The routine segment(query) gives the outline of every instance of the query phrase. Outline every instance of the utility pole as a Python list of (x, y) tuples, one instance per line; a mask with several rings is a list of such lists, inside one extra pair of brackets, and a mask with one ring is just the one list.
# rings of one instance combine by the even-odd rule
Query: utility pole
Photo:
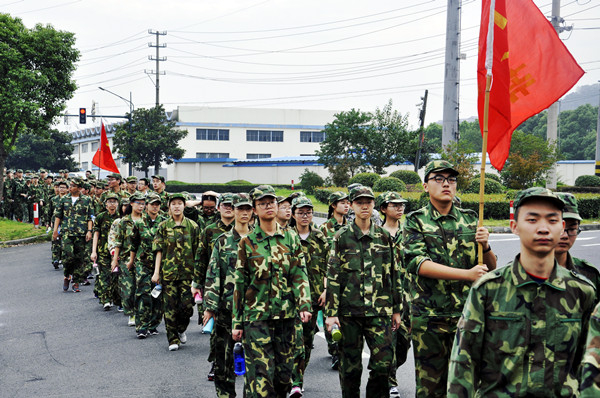
[(159, 98), (159, 93), (160, 87), (159, 78), (160, 74), (165, 75), (164, 71), (161, 72), (159, 66), (161, 61), (166, 61), (168, 57), (160, 57), (159, 52), (160, 48), (166, 48), (166, 43), (160, 44), (159, 39), (160, 36), (164, 36), (168, 33), (165, 31), (161, 32), (157, 31), (153, 31), (149, 28), (148, 33), (156, 36), (156, 44), (149, 42), (147, 46), (156, 48), (156, 57), (149, 55), (147, 59), (156, 61), (156, 70), (145, 71), (145, 73), (150, 74), (155, 74), (156, 101), (156, 106), (158, 107), (160, 103)]
[(426, 111), (428, 94), (428, 90), (426, 89), (423, 97), (421, 97), (422, 101), (421, 107), (419, 115), (420, 123), (419, 135), (420, 133), (419, 140), (419, 145), (417, 151), (416, 158), (414, 166), (414, 171), (417, 172), (420, 167), (420, 156), (423, 148), (424, 142), (424, 124)]
[[(597, 134), (596, 141), (595, 164), (595, 174), (596, 176), (600, 176), (600, 93), (599, 94), (599, 103), (598, 112), (597, 129), (596, 136)], [(600, 81), (598, 81), (599, 85), (598, 86), (600, 91)]]
[[(558, 138), (558, 115), (559, 111), (558, 106), (558, 102), (554, 102), (547, 110), (547, 141), (550, 143), (556, 143)], [(561, 33), (560, 26), (562, 20), (560, 17), (560, 0), (552, 0), (552, 16), (551, 21), (557, 33)], [(551, 168), (548, 174), (548, 179), (546, 183), (546, 188), (552, 189), (556, 189), (557, 185), (557, 178), (556, 163)]]
[(459, 68), (460, 56), (459, 52), (460, 36), (460, 17), (462, 0), (448, 0), (445, 61), (444, 91), (443, 102), (442, 148), (444, 148), (452, 141), (458, 141), (459, 137), (459, 84), (460, 72)]

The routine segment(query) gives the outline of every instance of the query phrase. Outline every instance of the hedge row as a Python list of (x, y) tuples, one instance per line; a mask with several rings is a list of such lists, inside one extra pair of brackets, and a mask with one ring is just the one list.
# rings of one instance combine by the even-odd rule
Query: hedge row
[[(484, 207), (484, 219), (508, 219), (510, 214), (510, 204), (508, 199), (503, 195), (486, 195)], [(595, 195), (576, 195), (577, 197), (579, 212), (582, 218), (587, 219), (596, 218), (600, 217), (600, 198)], [(403, 197), (407, 200), (407, 204), (406, 213), (416, 210), (426, 205), (428, 201), (428, 193), (419, 194), (402, 192)], [(479, 207), (478, 195), (471, 194), (462, 196), (461, 205), (462, 208), (471, 209), (478, 213)], [(326, 205), (330, 193), (340, 190), (339, 188), (316, 188), (315, 193), (315, 198)], [(380, 194), (376, 192), (376, 195)]]
[[(170, 184), (167, 181), (166, 190), (168, 192), (179, 192), (198, 193), (202, 193), (206, 191), (214, 191), (218, 193), (223, 193), (227, 192), (236, 193), (246, 193), (256, 186), (261, 184), (246, 184), (242, 185), (224, 184), (184, 184), (186, 183)], [(279, 188), (284, 189), (290, 189), (291, 185), (270, 185), (277, 189)]]

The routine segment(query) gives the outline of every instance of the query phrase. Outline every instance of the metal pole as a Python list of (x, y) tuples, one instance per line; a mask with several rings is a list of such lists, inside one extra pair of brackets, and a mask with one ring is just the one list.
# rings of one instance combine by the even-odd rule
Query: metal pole
[(459, 137), (458, 123), (459, 117), (459, 80), (460, 76), (459, 71), (460, 17), (461, 0), (448, 0), (445, 61), (444, 91), (443, 104), (442, 146), (444, 148), (452, 141), (457, 141)]
[[(550, 143), (556, 143), (558, 136), (558, 117), (559, 111), (558, 102), (556, 102), (550, 106), (547, 111), (547, 141)], [(557, 33), (560, 33), (560, 0), (553, 0), (552, 5), (552, 23)], [(548, 178), (546, 182), (546, 188), (552, 189), (556, 189), (557, 185), (557, 176), (556, 163), (551, 168), (548, 174)]]
[(597, 130), (596, 135), (597, 133), (596, 142), (595, 163), (595, 174), (596, 176), (600, 176), (600, 79), (599, 82), (599, 86), (598, 84), (599, 90), (599, 104), (598, 111)]

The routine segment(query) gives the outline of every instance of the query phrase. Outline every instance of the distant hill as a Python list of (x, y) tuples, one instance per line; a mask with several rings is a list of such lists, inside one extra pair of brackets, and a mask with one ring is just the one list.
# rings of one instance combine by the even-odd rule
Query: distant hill
[(600, 84), (594, 84), (592, 85), (586, 85), (578, 87), (575, 91), (563, 97), (560, 101), (560, 111), (564, 111), (573, 110), (584, 104), (589, 104), (595, 107), (599, 105), (600, 88)]

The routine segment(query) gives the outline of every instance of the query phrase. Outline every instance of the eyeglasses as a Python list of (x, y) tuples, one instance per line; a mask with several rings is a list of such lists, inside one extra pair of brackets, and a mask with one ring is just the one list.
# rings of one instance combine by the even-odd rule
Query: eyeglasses
[(449, 183), (447, 184), (453, 185), (457, 183), (457, 177), (453, 176), (446, 177), (439, 175), (437, 175), (433, 177), (428, 179), (428, 181), (434, 180), (436, 183), (441, 184), (445, 182), (446, 181)]
[(390, 203), (386, 206), (389, 208), (391, 208), (404, 209), (406, 205), (402, 203)]
[(313, 212), (311, 211), (307, 212), (297, 212), (296, 215), (297, 217), (302, 218), (307, 218), (311, 216), (312, 216)]
[(291, 210), (291, 207), (286, 205), (282, 206), (279, 206), (279, 209), (282, 210), (287, 211)]
[(229, 210), (233, 209), (233, 205), (230, 203), (222, 203), (221, 206), (225, 209)]
[(276, 205), (276, 201), (269, 201), (271, 202), (256, 203), (256, 206), (260, 207), (261, 209), (265, 209), (269, 207), (273, 207)]
[(569, 229), (564, 229), (564, 232), (569, 236), (576, 236), (580, 234), (581, 233), (581, 229), (579, 228), (567, 228)]

